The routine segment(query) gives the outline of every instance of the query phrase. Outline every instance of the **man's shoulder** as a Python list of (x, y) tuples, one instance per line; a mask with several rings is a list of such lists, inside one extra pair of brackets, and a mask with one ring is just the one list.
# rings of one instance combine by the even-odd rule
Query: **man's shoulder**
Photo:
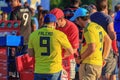
[(30, 8), (22, 6), (20, 6), (16, 7), (13, 11), (14, 12), (22, 12), (20, 13), (27, 12), (31, 12)]
[(103, 18), (100, 16), (103, 16), (103, 14), (99, 12), (96, 12), (90, 15), (90, 17), (91, 20), (97, 20), (97, 18)]
[(62, 31), (54, 29), (55, 34), (60, 35), (65, 35)]
[(102, 12), (98, 12), (94, 13), (90, 16), (92, 17), (96, 17), (96, 16), (101, 18), (105, 17), (103, 18), (109, 18), (111, 16), (109, 15), (108, 15)]
[(65, 26), (68, 30), (73, 31), (77, 31), (78, 29), (76, 24), (68, 20), (66, 20), (66, 26)]
[(66, 19), (66, 26), (73, 27), (71, 28), (76, 27), (77, 27), (74, 22), (71, 21)]
[(59, 34), (65, 34), (61, 31), (56, 29), (50, 28), (43, 28), (45, 27), (41, 28), (35, 31), (36, 33), (39, 32), (44, 32), (48, 31), (49, 32), (54, 32), (52, 33), (59, 35), (57, 34), (61, 35)]
[(94, 22), (89, 22), (91, 23), (88, 23), (84, 29), (85, 33), (86, 32), (90, 30), (91, 31), (95, 30), (96, 25), (97, 26), (101, 26), (99, 25), (98, 24)]
[(91, 21), (98, 23), (98, 24), (103, 26), (104, 24), (104, 26), (112, 22), (113, 22), (112, 17), (111, 17), (108, 15), (104, 13), (100, 12), (97, 12), (93, 14), (90, 16)]

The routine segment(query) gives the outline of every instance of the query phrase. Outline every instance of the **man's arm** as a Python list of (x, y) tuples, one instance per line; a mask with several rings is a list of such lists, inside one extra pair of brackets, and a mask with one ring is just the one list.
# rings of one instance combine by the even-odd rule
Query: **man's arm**
[(88, 43), (88, 48), (77, 58), (75, 58), (77, 64), (81, 64), (79, 63), (87, 57), (91, 55), (95, 50), (96, 45), (94, 43), (90, 43), (89, 45)]
[(104, 37), (104, 47), (103, 51), (104, 49), (103, 54), (103, 59), (107, 59), (108, 55), (110, 51), (111, 45), (112, 43), (110, 42), (112, 42), (109, 36), (107, 35), (105, 36)]
[(65, 58), (75, 53), (74, 52), (74, 51), (72, 47), (70, 48), (66, 48), (65, 51), (66, 51), (64, 57), (62, 58)]
[(114, 29), (113, 25), (114, 27), (113, 22), (111, 22), (107, 27), (108, 35), (109, 35), (111, 40), (115, 40), (116, 38), (116, 34), (114, 30)]
[(89, 43), (87, 48), (80, 56), (82, 60), (89, 56), (95, 51), (96, 45), (94, 43), (90, 43), (90, 45)]
[(114, 27), (113, 22), (111, 22), (108, 26), (108, 34), (110, 38), (112, 41), (112, 46), (114, 53), (114, 54), (118, 55), (117, 45), (116, 42), (116, 31), (115, 33), (114, 29), (113, 25)]
[(28, 53), (30, 57), (34, 57), (35, 55), (34, 50), (32, 48), (28, 48)]

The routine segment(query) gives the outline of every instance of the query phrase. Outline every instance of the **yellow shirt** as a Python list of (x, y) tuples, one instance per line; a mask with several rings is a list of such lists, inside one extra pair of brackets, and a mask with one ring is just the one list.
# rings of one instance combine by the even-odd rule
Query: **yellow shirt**
[(87, 27), (84, 28), (84, 34), (85, 42), (82, 47), (81, 52), (81, 54), (85, 51), (88, 46), (88, 44), (93, 43), (95, 43), (96, 47), (95, 51), (93, 51), (95, 52), (91, 54), (91, 55), (84, 59), (82, 63), (85, 63), (97, 65), (102, 65), (102, 59), (103, 45), (104, 37), (106, 34), (106, 33), (103, 28), (99, 25), (95, 23), (92, 22), (88, 24)]
[(47, 73), (47, 74), (51, 73), (55, 73), (60, 71), (61, 69), (62, 71), (62, 57), (61, 52), (62, 48), (61, 50), (62, 47), (66, 48), (70, 48), (71, 46), (68, 40), (66, 35), (62, 32), (54, 29), (53, 28), (49, 28), (46, 27), (42, 28), (36, 31), (31, 34), (29, 39), (28, 48), (33, 48), (35, 53), (35, 73)]

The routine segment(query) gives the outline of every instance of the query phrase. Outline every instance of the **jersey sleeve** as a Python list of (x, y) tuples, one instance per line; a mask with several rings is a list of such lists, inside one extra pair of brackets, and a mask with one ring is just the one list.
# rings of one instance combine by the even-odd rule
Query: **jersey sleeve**
[(68, 48), (72, 47), (67, 37), (64, 33), (60, 32), (62, 33), (58, 33), (61, 35), (58, 37), (58, 40), (62, 46), (62, 47), (66, 49), (67, 48)]

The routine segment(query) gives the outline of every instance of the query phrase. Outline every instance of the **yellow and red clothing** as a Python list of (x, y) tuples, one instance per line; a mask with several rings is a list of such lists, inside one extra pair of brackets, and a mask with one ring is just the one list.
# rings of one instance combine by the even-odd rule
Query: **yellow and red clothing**
[(50, 28), (44, 27), (34, 32), (30, 35), (28, 47), (31, 48), (33, 48), (35, 53), (35, 73), (47, 73), (45, 74), (60, 72), (58, 71), (62, 70), (62, 57), (61, 55), (62, 51), (61, 51), (63, 46), (65, 48), (70, 48), (71, 46), (68, 40), (66, 35), (62, 32), (53, 28)]
[[(57, 27), (57, 30), (59, 30), (66, 34), (68, 39), (70, 42), (73, 48), (74, 49), (78, 49), (79, 47), (79, 32), (77, 26), (72, 22), (66, 19), (66, 25), (63, 27)], [(68, 75), (69, 78), (70, 76), (70, 60), (73, 59), (74, 59), (74, 55), (72, 55), (68, 57), (64, 59), (63, 59), (62, 64), (63, 64), (63, 68), (67, 71)], [(63, 48), (62, 52), (62, 56), (64, 57), (65, 50)], [(74, 53), (77, 54), (77, 53), (78, 52)]]

